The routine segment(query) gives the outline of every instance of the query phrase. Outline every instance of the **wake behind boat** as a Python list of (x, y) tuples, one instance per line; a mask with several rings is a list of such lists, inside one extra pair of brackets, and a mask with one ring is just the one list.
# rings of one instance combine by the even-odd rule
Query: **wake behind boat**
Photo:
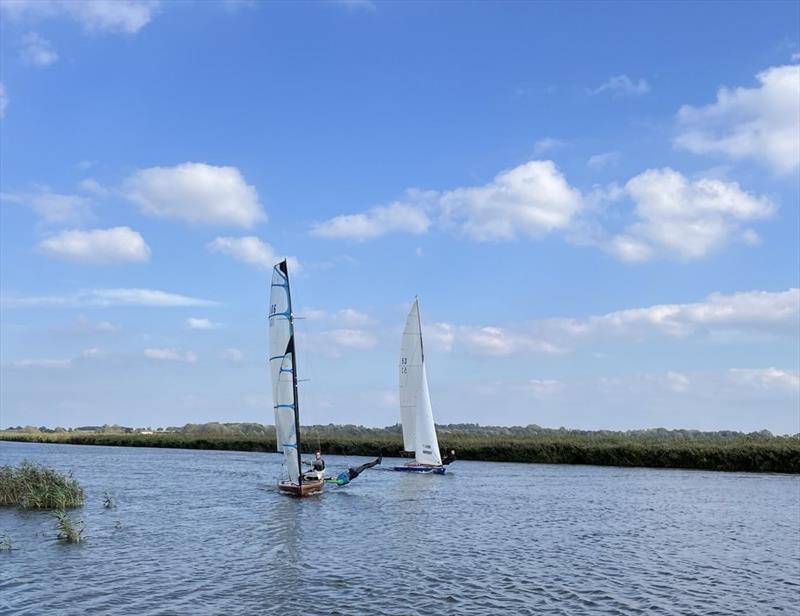
[(416, 298), (408, 315), (402, 338), (399, 369), (399, 395), (404, 448), (408, 452), (414, 452), (414, 461), (401, 466), (395, 466), (393, 470), (405, 472), (444, 474), (446, 469), (441, 457), (434, 423), (426, 370), (418, 301)]
[(283, 453), (287, 476), (278, 482), (278, 487), (281, 492), (300, 497), (321, 492), (325, 483), (320, 475), (304, 477), (301, 471), (300, 432), (295, 341), (291, 297), (287, 264), (285, 260), (274, 266), (270, 295), (269, 326), (269, 360), (272, 384), (277, 446), (278, 451)]

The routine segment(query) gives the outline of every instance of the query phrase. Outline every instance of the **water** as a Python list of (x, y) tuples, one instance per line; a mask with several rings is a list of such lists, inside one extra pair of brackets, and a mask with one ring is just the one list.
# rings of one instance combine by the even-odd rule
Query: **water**
[[(57, 542), (54, 519), (45, 513), (0, 509), (0, 533), (11, 535), (15, 551), (0, 553), (0, 614), (134, 614), (138, 616), (184, 614), (494, 615), (555, 614), (798, 614), (800, 602), (800, 477), (603, 467), (456, 462), (446, 476), (424, 476), (369, 469), (346, 488), (329, 487), (323, 495), (299, 500), (278, 494), (273, 484), (280, 473), (280, 456), (272, 454), (0, 443), (0, 465), (25, 459), (73, 472), (86, 489), (86, 505), (71, 514), (85, 521), (88, 539), (78, 546)], [(340, 470), (366, 459), (328, 456), (328, 469)], [(117, 508), (102, 507), (106, 490), (115, 496)]]

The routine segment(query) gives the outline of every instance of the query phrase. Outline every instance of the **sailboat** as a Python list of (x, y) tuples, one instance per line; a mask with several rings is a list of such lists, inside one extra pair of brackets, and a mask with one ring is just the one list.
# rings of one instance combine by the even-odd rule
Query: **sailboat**
[(300, 430), (295, 339), (287, 261), (284, 260), (274, 266), (270, 294), (269, 327), (269, 360), (272, 384), (277, 450), (283, 453), (288, 476), (278, 481), (278, 487), (281, 492), (295, 496), (302, 497), (322, 491), (324, 484), (322, 477), (304, 478), (301, 469)]
[(433, 417), (425, 360), (418, 300), (416, 298), (408, 315), (402, 337), (399, 370), (399, 393), (404, 449), (407, 453), (414, 452), (414, 462), (394, 467), (395, 471), (444, 474), (446, 469), (442, 462)]

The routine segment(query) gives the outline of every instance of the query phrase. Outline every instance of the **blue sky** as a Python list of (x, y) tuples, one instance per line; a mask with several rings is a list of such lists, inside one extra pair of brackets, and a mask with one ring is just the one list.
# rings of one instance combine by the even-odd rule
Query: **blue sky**
[(623, 429), (654, 427), (800, 432), (800, 6), (796, 3), (669, 3), (93, 2), (2, 0), (0, 6), (0, 425), (78, 425), (104, 423), (162, 426), (204, 421), (272, 421), (267, 354), (267, 297), (271, 263), (289, 255), (298, 326), (302, 422), (390, 425), (399, 419), (396, 372), (400, 332), (414, 295), (420, 298), (436, 421)]

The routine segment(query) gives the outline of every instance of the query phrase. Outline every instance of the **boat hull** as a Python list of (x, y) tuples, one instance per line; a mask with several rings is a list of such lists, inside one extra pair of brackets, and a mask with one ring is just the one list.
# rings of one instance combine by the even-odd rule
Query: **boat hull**
[(428, 474), (445, 474), (446, 470), (445, 466), (436, 466), (417, 464), (408, 464), (401, 466), (395, 466), (393, 470), (400, 472), (406, 472)]
[(297, 497), (304, 497), (320, 493), (324, 487), (324, 483), (321, 479), (317, 481), (309, 481), (298, 484), (287, 481), (282, 481), (278, 483), (278, 488), (280, 492)]

